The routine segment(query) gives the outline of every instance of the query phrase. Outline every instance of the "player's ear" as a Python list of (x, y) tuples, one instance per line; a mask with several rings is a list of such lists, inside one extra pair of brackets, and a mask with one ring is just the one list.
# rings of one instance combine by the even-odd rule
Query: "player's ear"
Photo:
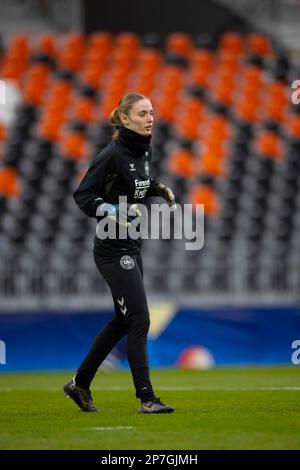
[(128, 116), (124, 113), (121, 113), (120, 115), (120, 119), (123, 125), (127, 125), (129, 122)]

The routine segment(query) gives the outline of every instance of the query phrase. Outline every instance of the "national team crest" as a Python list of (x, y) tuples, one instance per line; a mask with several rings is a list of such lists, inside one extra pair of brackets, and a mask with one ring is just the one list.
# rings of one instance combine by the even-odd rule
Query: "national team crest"
[(128, 255), (125, 255), (121, 257), (120, 262), (121, 267), (125, 269), (133, 269), (135, 264), (134, 261), (132, 257)]

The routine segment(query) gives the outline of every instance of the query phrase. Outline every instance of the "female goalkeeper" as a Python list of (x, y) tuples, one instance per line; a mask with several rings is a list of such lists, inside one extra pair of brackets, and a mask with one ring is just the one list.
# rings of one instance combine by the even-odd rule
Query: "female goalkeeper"
[[(141, 247), (141, 239), (113, 237), (104, 239), (95, 233), (93, 254), (96, 266), (110, 288), (114, 304), (114, 316), (96, 336), (86, 356), (80, 365), (74, 378), (64, 385), (64, 392), (84, 411), (98, 411), (92, 400), (90, 385), (100, 365), (121, 338), (127, 334), (127, 354), (137, 398), (141, 400), (140, 413), (169, 413), (175, 411), (172, 407), (163, 403), (155, 396), (150, 378), (147, 351), (147, 336), (150, 324), (149, 313), (143, 281), (143, 267), (140, 253)], [(100, 222), (105, 216), (120, 229), (121, 225), (129, 227), (133, 220), (141, 214), (136, 203), (143, 204), (148, 197), (155, 196), (163, 197), (171, 207), (175, 202), (175, 198), (170, 188), (150, 178), (150, 163), (152, 150), (150, 145), (153, 122), (153, 109), (150, 100), (143, 95), (136, 93), (129, 93), (121, 99), (118, 106), (111, 114), (110, 119), (116, 130), (110, 143), (95, 157), (73, 196), (77, 205), (87, 216), (96, 218)], [(127, 196), (128, 208), (124, 219), (119, 202), (119, 196)]]

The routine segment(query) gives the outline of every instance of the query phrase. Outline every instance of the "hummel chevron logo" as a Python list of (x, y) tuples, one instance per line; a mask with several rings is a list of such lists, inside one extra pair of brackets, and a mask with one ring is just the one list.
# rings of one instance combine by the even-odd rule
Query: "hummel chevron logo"
[[(125, 315), (127, 311), (127, 309), (126, 305), (124, 305), (124, 301), (124, 300), (123, 296), (122, 299), (117, 299), (117, 301), (123, 308), (122, 308), (120, 307), (121, 312)], [(123, 305), (125, 306), (123, 307)]]

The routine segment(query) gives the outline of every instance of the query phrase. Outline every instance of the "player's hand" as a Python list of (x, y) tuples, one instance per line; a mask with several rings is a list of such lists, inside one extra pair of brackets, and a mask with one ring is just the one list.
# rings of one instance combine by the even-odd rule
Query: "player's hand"
[(107, 216), (111, 220), (125, 227), (129, 227), (133, 221), (142, 215), (141, 211), (138, 208), (137, 204), (127, 204), (123, 203), (114, 205), (107, 203), (102, 203), (97, 209), (96, 216), (98, 217), (103, 216)]
[(117, 210), (117, 214), (116, 221), (117, 223), (126, 227), (129, 227), (132, 223), (135, 220), (140, 217), (141, 217), (142, 213), (138, 208), (138, 204), (126, 204), (121, 204), (116, 206)]
[(177, 207), (177, 205), (175, 201), (175, 197), (173, 191), (163, 183), (158, 183), (158, 184), (156, 187), (156, 191), (158, 196), (164, 198), (167, 202), (169, 206), (174, 208), (175, 210)]

